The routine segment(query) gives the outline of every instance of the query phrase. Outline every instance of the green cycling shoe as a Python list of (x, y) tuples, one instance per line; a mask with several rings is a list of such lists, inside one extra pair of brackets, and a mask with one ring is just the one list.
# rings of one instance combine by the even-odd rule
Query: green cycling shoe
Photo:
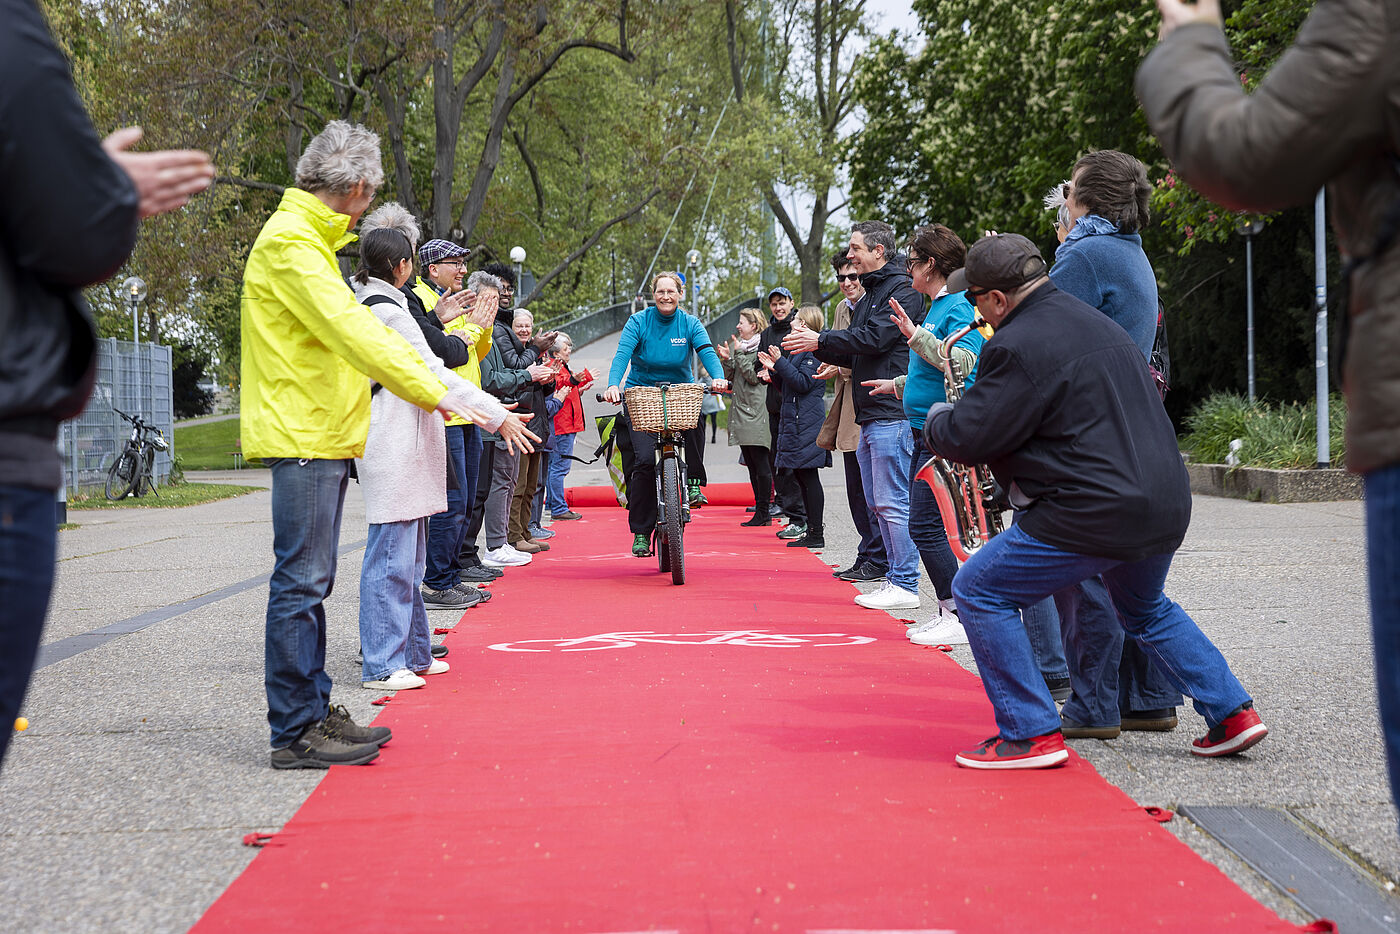
[(646, 534), (635, 534), (632, 549), (632, 555), (636, 557), (645, 557), (651, 554), (649, 538)]

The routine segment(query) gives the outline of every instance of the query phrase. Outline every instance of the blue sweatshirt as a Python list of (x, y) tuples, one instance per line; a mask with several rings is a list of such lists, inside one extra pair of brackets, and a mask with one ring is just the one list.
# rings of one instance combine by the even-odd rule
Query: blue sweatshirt
[[(692, 383), (691, 354), (697, 354), (708, 373), (723, 373), (723, 368), (707, 331), (697, 318), (679, 309), (669, 316), (663, 315), (654, 305), (630, 317), (622, 332), (609, 374), (608, 385), (626, 388), (637, 386), (652, 386), (662, 383)], [(625, 371), (627, 375), (625, 386), (621, 381)]]
[[(915, 432), (922, 431), (930, 406), (946, 400), (944, 373), (910, 349), (908, 373), (902, 396), (906, 414)], [(944, 295), (933, 301), (920, 327), (942, 340), (957, 330), (972, 323), (975, 312), (964, 291)], [(971, 351), (979, 356), (986, 339), (975, 330), (958, 342), (957, 346)], [(964, 385), (969, 387), (975, 380), (977, 369), (975, 364)]]
[(1158, 291), (1154, 272), (1143, 250), (1140, 235), (1118, 233), (1116, 227), (1095, 215), (1087, 215), (1078, 222), (1068, 238), (1056, 251), (1056, 261), (1049, 275), (1059, 288), (1102, 312), (1126, 330), (1145, 358), (1149, 358), (1156, 334), (1158, 307)]

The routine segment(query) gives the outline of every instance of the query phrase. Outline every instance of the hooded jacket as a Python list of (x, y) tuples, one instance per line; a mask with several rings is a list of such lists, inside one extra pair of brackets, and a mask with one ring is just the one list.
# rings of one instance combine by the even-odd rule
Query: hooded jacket
[[(1400, 203), (1400, 13), (1397, 0), (1335, 0), (1315, 6), (1293, 42), (1252, 95), (1243, 93), (1224, 34), (1216, 25), (1192, 24), (1175, 29), (1144, 59), (1135, 83), (1150, 125), (1178, 170), (1202, 194), (1233, 209), (1262, 212), (1310, 202), (1323, 183), (1338, 244), (1344, 257), (1371, 257), (1384, 217)], [(1383, 254), (1359, 266), (1350, 278), (1349, 333), (1343, 373), (1349, 403), (1347, 467), (1362, 473), (1400, 462), (1400, 241), (1398, 237)]]
[(74, 88), (66, 59), (56, 46), (36, 3), (5, 3), (6, 29), (0, 32), (0, 484), (56, 490), (63, 478), (55, 443), (59, 422), (82, 412), (94, 381), (95, 335), (80, 289), (111, 277), (124, 262), (135, 244), (139, 202), (136, 190), (124, 172), (107, 156)]
[(907, 373), (909, 350), (900, 329), (890, 319), (889, 299), (896, 298), (915, 324), (921, 324), (926, 313), (924, 296), (913, 289), (904, 255), (896, 254), (881, 268), (861, 275), (861, 282), (866, 291), (852, 311), (848, 329), (823, 331), (819, 336), (815, 357), (822, 362), (850, 368), (852, 399), (857, 425), (879, 420), (904, 421), (906, 417), (902, 402), (892, 394), (872, 395), (862, 382), (875, 379), (893, 379)]
[(811, 353), (797, 353), (777, 360), (773, 370), (773, 382), (779, 386), (782, 398), (776, 443), (775, 466), (792, 470), (827, 467), (832, 463), (831, 453), (815, 444), (826, 413), (823, 398), (826, 384), (814, 376), (819, 363)]
[(290, 187), (253, 245), (245, 272), (241, 311), (242, 342), (241, 399), (243, 452), (250, 457), (288, 457), (318, 459), (345, 459), (362, 456), (370, 417), (370, 378), (424, 410), (433, 410), (448, 388), (431, 373), (412, 346), (358, 301), (339, 274), (334, 251), (355, 238), (347, 230), (350, 218), (336, 212), (310, 193)]

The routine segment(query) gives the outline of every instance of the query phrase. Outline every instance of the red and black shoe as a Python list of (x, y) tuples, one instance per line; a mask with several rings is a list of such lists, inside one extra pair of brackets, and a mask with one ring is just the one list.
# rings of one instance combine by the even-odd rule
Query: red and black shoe
[(1247, 702), (1214, 727), (1204, 736), (1193, 741), (1191, 753), (1204, 757), (1215, 757), (1235, 754), (1243, 751), (1263, 740), (1269, 731), (1253, 708), (1251, 702)]
[(959, 766), (978, 769), (1039, 769), (1055, 767), (1067, 762), (1068, 756), (1060, 730), (1052, 733), (1023, 740), (1008, 740), (996, 735), (983, 742), (977, 749), (960, 752), (954, 758)]

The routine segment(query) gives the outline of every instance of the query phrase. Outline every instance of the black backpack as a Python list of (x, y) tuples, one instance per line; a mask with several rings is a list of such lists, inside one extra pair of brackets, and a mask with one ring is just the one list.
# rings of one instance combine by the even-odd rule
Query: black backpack
[(1170, 360), (1167, 333), (1165, 325), (1165, 305), (1159, 296), (1159, 303), (1156, 332), (1149, 360), (1149, 368), (1160, 395), (1163, 400), (1170, 388)]

